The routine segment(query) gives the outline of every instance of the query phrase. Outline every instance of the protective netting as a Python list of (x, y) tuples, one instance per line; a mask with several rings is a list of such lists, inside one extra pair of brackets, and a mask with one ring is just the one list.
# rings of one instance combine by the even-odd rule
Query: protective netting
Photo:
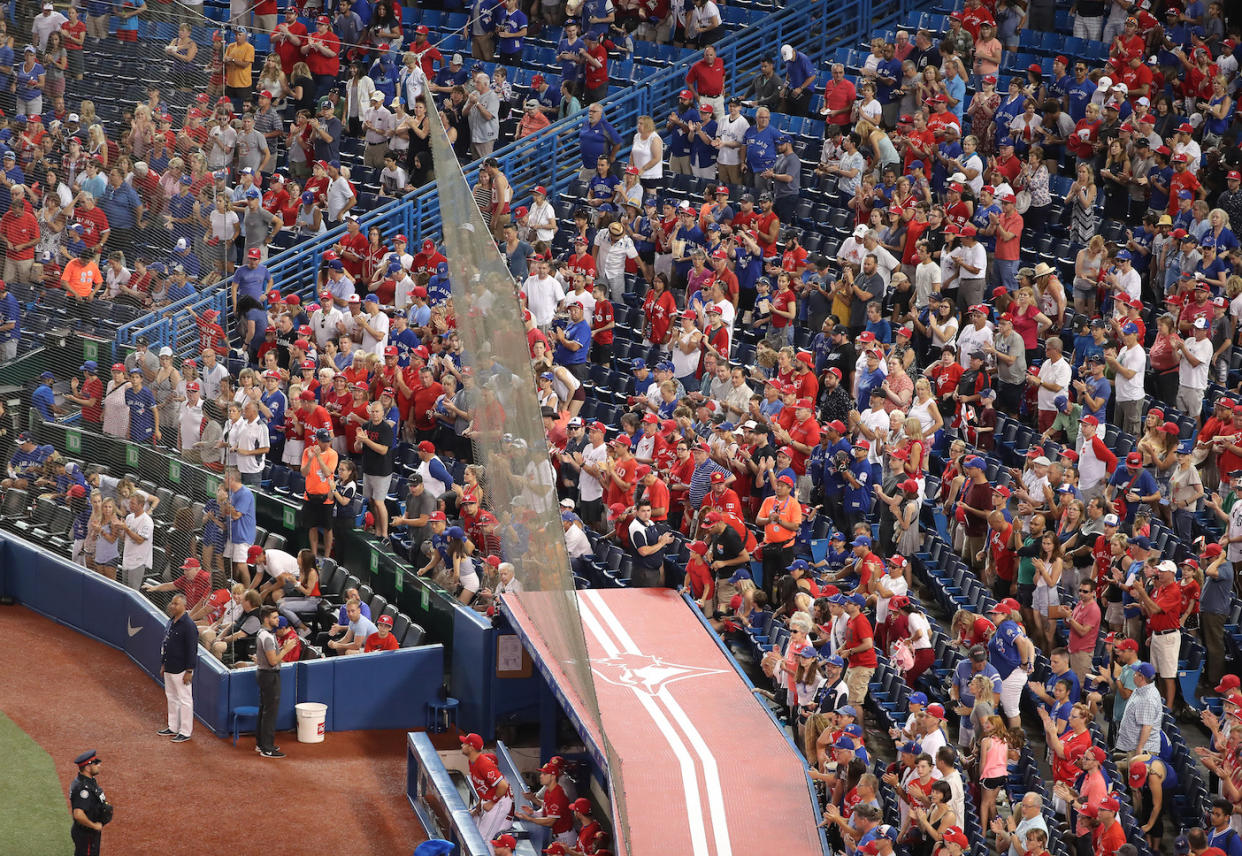
[[(514, 564), (523, 592), (517, 597), (558, 661), (599, 734), (604, 734), (556, 497), (555, 479), (541, 416), (524, 325), (515, 286), (475, 202), (436, 110), (432, 110), (432, 150), (459, 333), (482, 392), (473, 440), (475, 460), (485, 464), (493, 509), (500, 522), (504, 559)], [(614, 818), (618, 850), (624, 850), (626, 819), (620, 763), (605, 734), (603, 750), (608, 756), (616, 814)]]

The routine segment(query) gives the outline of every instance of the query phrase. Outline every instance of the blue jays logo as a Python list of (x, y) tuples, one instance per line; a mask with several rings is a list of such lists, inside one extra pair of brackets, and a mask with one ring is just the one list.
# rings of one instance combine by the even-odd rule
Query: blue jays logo
[(683, 679), (700, 677), (723, 672), (721, 669), (709, 669), (672, 663), (652, 655), (636, 654), (624, 654), (617, 657), (591, 659), (592, 670), (597, 677), (615, 686), (626, 687), (654, 696), (658, 695), (667, 685)]

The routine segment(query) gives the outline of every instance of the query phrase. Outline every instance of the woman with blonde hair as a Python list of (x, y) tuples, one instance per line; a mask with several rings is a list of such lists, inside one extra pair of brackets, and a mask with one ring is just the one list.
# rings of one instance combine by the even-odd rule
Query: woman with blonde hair
[(258, 79), (257, 91), (270, 93), (272, 102), (272, 109), (281, 111), (284, 107), (284, 100), (289, 91), (289, 81), (282, 68), (279, 56), (275, 51), (268, 54)]
[(109, 160), (108, 144), (101, 125), (91, 125), (88, 131), (88, 141), (87, 152), (89, 156), (96, 159), (99, 163), (101, 170), (106, 170)]
[(1081, 314), (1093, 315), (1095, 311), (1097, 293), (1101, 271), (1107, 259), (1104, 236), (1098, 234), (1091, 237), (1088, 243), (1076, 253), (1075, 270), (1073, 285), (1073, 296), (1075, 311)]
[(1089, 163), (1078, 163), (1075, 179), (1066, 195), (1066, 201), (1072, 205), (1071, 238), (1075, 243), (1088, 244), (1096, 234), (1099, 224), (1099, 217), (1094, 208), (1098, 191), (1095, 182), (1094, 172)]
[(638, 178), (644, 189), (649, 193), (658, 191), (662, 183), (663, 167), (663, 142), (656, 130), (654, 121), (650, 115), (640, 115), (637, 120), (637, 130), (633, 137), (629, 165), (638, 170)]
[(1007, 783), (1009, 758), (1012, 750), (1020, 748), (1024, 742), (1020, 729), (1009, 730), (1001, 716), (994, 714), (983, 720), (980, 729), (981, 737), (978, 744), (977, 759), (978, 780), (980, 788), (980, 810), (981, 828), (987, 830), (996, 811), (996, 797), (999, 790)]

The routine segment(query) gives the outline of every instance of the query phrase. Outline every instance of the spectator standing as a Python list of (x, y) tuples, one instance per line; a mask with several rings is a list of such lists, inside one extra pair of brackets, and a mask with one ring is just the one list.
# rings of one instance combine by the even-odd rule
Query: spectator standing
[(811, 60), (807, 55), (797, 50), (791, 45), (785, 43), (780, 50), (782, 60), (785, 64), (785, 74), (782, 95), (783, 112), (790, 115), (801, 116), (807, 115), (812, 92), (816, 79), (816, 74)]
[[(168, 609), (171, 620), (163, 641), (161, 655), (161, 670), (167, 701), (167, 726), (156, 733), (162, 736), (169, 736), (174, 743), (188, 742), (192, 736), (194, 717), (192, 682), (198, 654), (198, 627), (188, 613), (185, 594), (177, 593), (171, 599)], [(198, 568), (197, 560), (187, 560), (186, 566)]]
[(862, 594), (844, 595), (844, 606), (848, 618), (845, 643), (836, 653), (846, 659), (848, 666), (845, 673), (845, 681), (848, 688), (850, 704), (860, 711), (865, 703), (870, 679), (878, 664), (870, 621), (862, 611), (866, 601)]
[(153, 540), (154, 524), (146, 509), (146, 502), (143, 496), (136, 494), (129, 498), (129, 512), (125, 518), (121, 530), (124, 540), (120, 565), (121, 581), (130, 588), (137, 589), (145, 577), (150, 573), (153, 563)]
[(242, 482), (241, 473), (234, 467), (230, 467), (225, 470), (224, 485), (228, 494), (227, 499), (221, 507), (221, 511), (224, 517), (229, 520), (229, 544), (224, 553), (224, 559), (232, 559), (234, 576), (249, 586), (250, 576), (248, 562), (248, 550), (254, 544), (256, 524), (254, 493)]
[(1117, 727), (1116, 738), (1113, 744), (1115, 752), (1128, 757), (1138, 753), (1158, 754), (1159, 750), (1164, 707), (1155, 685), (1156, 669), (1149, 663), (1141, 662), (1133, 667), (1134, 689), (1125, 704), (1123, 713)]
[[(499, 119), (500, 103), (498, 95), (491, 87), (490, 80), (486, 74), (480, 72), (474, 77), (472, 90), (467, 97), (465, 112), (470, 127), (471, 153), (476, 159), (490, 156), (499, 134)], [(508, 0), (515, 5), (516, 0)]]
[(386, 499), (393, 471), (393, 451), (396, 443), (394, 428), (385, 418), (383, 405), (374, 401), (369, 406), (369, 420), (361, 425), (356, 434), (354, 452), (361, 452), (364, 490), (364, 496), (369, 499), (375, 516), (375, 532), (381, 538), (388, 538), (388, 518)]
[(225, 70), (225, 92), (232, 103), (234, 112), (241, 113), (243, 104), (248, 102), (252, 94), (252, 71), (255, 54), (254, 46), (249, 42), (248, 33), (245, 27), (236, 27), (234, 31), (234, 43), (225, 48), (223, 55)]

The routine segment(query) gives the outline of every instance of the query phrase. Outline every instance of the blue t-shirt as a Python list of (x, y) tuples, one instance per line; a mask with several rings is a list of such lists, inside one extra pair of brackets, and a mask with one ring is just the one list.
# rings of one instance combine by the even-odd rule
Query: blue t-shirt
[(137, 193), (129, 183), (123, 182), (119, 187), (108, 186), (98, 201), (99, 206), (107, 216), (109, 227), (115, 229), (133, 229), (137, 224), (137, 209), (142, 205), (141, 200)]
[(990, 662), (996, 669), (1003, 681), (1017, 668), (1021, 665), (1021, 655), (1017, 646), (1017, 640), (1024, 635), (1018, 625), (1012, 619), (1005, 619), (998, 627), (988, 643)]
[(1067, 89), (1068, 113), (1075, 123), (1085, 118), (1085, 113), (1087, 106), (1091, 101), (1097, 86), (1087, 77), (1082, 83), (1071, 81)]
[(271, 414), (267, 419), (270, 442), (275, 442), (284, 438), (285, 430), (284, 423), (287, 406), (287, 396), (278, 388), (273, 393), (263, 392), (260, 397), (261, 402), (270, 410)]
[[(814, 88), (815, 71), (811, 60), (807, 55), (796, 50), (793, 60), (785, 64), (785, 81), (789, 88), (793, 89), (803, 85), (807, 80), (812, 79), (810, 88)], [(900, 68), (901, 62), (895, 60), (897, 67), (896, 79), (900, 81), (901, 75)]]
[(37, 87), (38, 78), (45, 73), (44, 67), (38, 62), (28, 71), (24, 66), (24, 61), (16, 64), (13, 71), (17, 82), (17, 97), (22, 100), (31, 100), (42, 95), (42, 90)]
[(14, 321), (14, 327), (6, 331), (0, 331), (0, 342), (20, 339), (21, 331), (21, 308), (17, 298), (6, 290), (0, 294), (0, 324), (6, 324)]
[(762, 130), (752, 127), (745, 132), (743, 142), (746, 147), (746, 156), (747, 164), (753, 174), (757, 174), (771, 167), (776, 160), (775, 140), (780, 132), (770, 124)]
[(32, 393), (32, 405), (37, 409), (44, 420), (54, 420), (55, 416), (54, 411), (54, 393), (49, 384), (44, 382)]
[[(960, 76), (946, 77), (944, 82), (948, 96), (956, 101), (955, 105), (948, 109), (961, 121), (965, 106), (966, 84), (964, 79)], [(899, 81), (902, 76), (899, 68), (897, 77)]]
[[(582, 66), (574, 60), (560, 60), (561, 76), (563, 80), (576, 81), (582, 76)], [(576, 55), (578, 51), (586, 48), (585, 40), (578, 36), (572, 43), (562, 37), (555, 51), (558, 56), (565, 53), (572, 53)], [(549, 85), (548, 92), (553, 90)]]
[(587, 359), (591, 337), (591, 328), (589, 323), (584, 319), (575, 324), (568, 326), (565, 332), (566, 338), (578, 342), (581, 346), (578, 350), (573, 351), (558, 342), (554, 350), (554, 363), (565, 366), (576, 365), (585, 363)]
[(236, 284), (238, 296), (248, 295), (263, 303), (267, 282), (271, 275), (266, 267), (261, 263), (252, 270), (247, 264), (237, 267), (234, 272), (234, 280)]
[(591, 125), (589, 118), (585, 118), (579, 131), (579, 141), (581, 161), (584, 169), (595, 169), (599, 155), (610, 155), (611, 146), (619, 144), (620, 138), (616, 131), (607, 120), (601, 119), (596, 125)]
[(1083, 380), (1091, 397), (1101, 399), (1100, 406), (1092, 411), (1084, 407), (1084, 415), (1093, 415), (1102, 423), (1106, 422), (1105, 414), (1107, 409), (1107, 405), (1112, 393), (1112, 385), (1106, 377), (1093, 378), (1089, 377)]
[[(1134, 492), (1141, 496), (1148, 496), (1158, 492), (1158, 485), (1150, 472), (1144, 469), (1139, 471), (1137, 476), (1126, 466), (1118, 466), (1108, 483), (1118, 488), (1118, 497), (1124, 499), (1124, 493)], [(1137, 510), (1138, 503), (1126, 501), (1126, 521), (1132, 521)]]
[[(12, 48), (5, 45), (0, 47), (0, 66), (11, 67), (15, 64), (15, 54)], [(0, 87), (7, 91), (9, 84), (12, 80), (12, 75), (8, 74), (0, 73)]]
[(446, 276), (442, 277), (437, 275), (431, 277), (426, 286), (428, 294), (428, 305), (434, 306), (445, 303), (452, 294), (450, 278)]
[(229, 495), (229, 502), (235, 511), (239, 512), (240, 516), (231, 520), (229, 525), (230, 541), (234, 544), (253, 544), (256, 532), (255, 501), (252, 491), (243, 485)]
[(135, 442), (149, 442), (153, 436), (155, 428), (155, 410), (156, 404), (154, 396), (150, 389), (146, 387), (136, 391), (131, 387), (125, 391), (125, 402), (130, 412), (129, 439)]
[[(497, 14), (497, 31), (498, 35), (503, 32), (519, 32), (527, 28), (528, 24), (527, 16), (519, 9), (511, 11), (504, 9)], [(522, 51), (525, 37), (508, 38), (498, 37), (497, 48), (498, 52), (504, 54), (516, 54)]]
[[(142, 14), (141, 13), (127, 18), (120, 18), (117, 27), (118, 31), (137, 31)], [(115, 5), (117, 10), (134, 8), (141, 9), (145, 8), (145, 0), (117, 0)]]
[(19, 447), (11, 458), (11, 464), (15, 472), (22, 476), (38, 468), (41, 468), (45, 461), (56, 451), (52, 445), (37, 446), (29, 452), (25, 452)]
[(1045, 684), (1045, 688), (1050, 696), (1053, 694), (1053, 689), (1056, 683), (1063, 679), (1069, 681), (1071, 685), (1067, 703), (1071, 705), (1078, 702), (1081, 694), (1081, 684), (1078, 675), (1072, 670), (1067, 669), (1066, 673), (1059, 675), (1050, 675)]
[[(902, 62), (895, 58), (891, 60), (881, 60), (877, 66), (877, 78), (875, 84), (875, 98), (883, 105), (891, 103), (893, 99), (893, 90), (899, 85), (903, 78)], [(879, 81), (880, 77), (893, 79), (895, 83), (889, 84)], [(964, 82), (962, 88), (964, 93)]]

